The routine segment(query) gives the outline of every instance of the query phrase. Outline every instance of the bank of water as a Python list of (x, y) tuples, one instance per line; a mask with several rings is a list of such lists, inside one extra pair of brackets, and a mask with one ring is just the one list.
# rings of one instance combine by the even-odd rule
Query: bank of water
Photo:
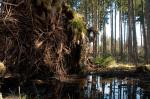
[[(52, 80), (45, 82), (40, 81), (40, 80), (29, 82), (20, 87), (20, 92), (21, 96), (20, 97), (23, 97), (23, 99), (150, 99), (150, 81), (148, 76), (147, 79), (148, 80), (141, 80), (141, 78), (136, 78), (124, 77), (120, 78), (114, 77), (108, 78), (110, 77), (104, 77), (97, 75), (88, 75), (84, 78), (78, 78), (78, 80), (66, 82), (61, 82), (57, 80)], [(3, 98), (6, 99), (17, 99), (18, 95), (19, 97), (18, 91), (18, 88), (13, 85), (10, 84), (9, 86), (2, 86), (2, 90)]]

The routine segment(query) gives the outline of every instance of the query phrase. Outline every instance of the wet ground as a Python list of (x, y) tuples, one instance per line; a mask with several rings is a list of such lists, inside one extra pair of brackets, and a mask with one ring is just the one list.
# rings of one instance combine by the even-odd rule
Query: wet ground
[(147, 80), (142, 80), (142, 78), (135, 77), (137, 78), (124, 77), (120, 78), (114, 77), (108, 78), (110, 77), (102, 77), (98, 75), (88, 75), (86, 77), (73, 82), (61, 82), (57, 80), (50, 80), (45, 82), (40, 80), (30, 81), (27, 83), (18, 87), (15, 83), (7, 85), (8, 86), (1, 86), (1, 91), (4, 99), (17, 99), (20, 92), (20, 94), (25, 98), (22, 99), (150, 99), (150, 81), (149, 79), (150, 77), (147, 77)]

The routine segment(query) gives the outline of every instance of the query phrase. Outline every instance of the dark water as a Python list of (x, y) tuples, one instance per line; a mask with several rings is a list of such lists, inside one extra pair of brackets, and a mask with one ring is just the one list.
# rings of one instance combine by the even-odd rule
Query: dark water
[(38, 84), (34, 83), (31, 84), (31, 83), (24, 85), (21, 89), (22, 94), (26, 95), (26, 99), (150, 99), (150, 81), (143, 81), (138, 79), (125, 77), (126, 78), (109, 78), (93, 75), (88, 75), (87, 77), (82, 79), (78, 79), (77, 81), (71, 82), (60, 82), (56, 80), (53, 80), (47, 83)]

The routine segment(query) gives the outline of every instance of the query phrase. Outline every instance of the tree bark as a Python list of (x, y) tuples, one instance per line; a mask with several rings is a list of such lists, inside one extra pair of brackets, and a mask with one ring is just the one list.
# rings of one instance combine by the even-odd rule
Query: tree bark
[(147, 46), (148, 50), (147, 51), (148, 59), (148, 63), (150, 63), (150, 0), (146, 0), (145, 4), (146, 6), (146, 15), (147, 29)]
[[(105, 55), (107, 51), (105, 50), (107, 50), (106, 45), (106, 32), (105, 19), (105, 14), (103, 16), (103, 54)], [(105, 0), (103, 0), (103, 11), (105, 12)]]
[(131, 24), (131, 5), (130, 0), (128, 0), (128, 62), (132, 62), (132, 37)]
[(143, 0), (141, 0), (142, 10), (142, 16), (143, 14), (142, 23), (141, 21), (143, 35), (144, 45), (144, 58), (146, 62), (147, 64), (148, 62), (148, 56), (147, 52), (148, 54), (147, 41), (147, 36), (145, 26), (145, 18), (144, 9), (144, 5)]
[(116, 1), (115, 4), (115, 29), (114, 27), (115, 31), (114, 29), (115, 35), (115, 40), (114, 53), (115, 57), (116, 55), (116, 42), (117, 44), (116, 39), (116, 17), (117, 13), (116, 9), (117, 11), (116, 5)]
[[(123, 16), (124, 18), (123, 17), (124, 21), (124, 53), (126, 53), (126, 45), (125, 47), (126, 43), (126, 21), (125, 16)], [(124, 13), (125, 15), (125, 12)]]
[(111, 10), (112, 8), (110, 16), (111, 18), (111, 54), (114, 55), (114, 40), (113, 36), (114, 38), (113, 34), (114, 36), (113, 31), (113, 3), (112, 1)]
[(132, 54), (133, 52), (133, 57), (135, 65), (137, 66), (138, 59), (137, 46), (137, 40), (136, 33), (136, 29), (135, 24), (136, 26), (135, 17), (135, 12), (133, 0), (131, 0), (131, 12), (132, 22), (133, 36), (133, 50)]
[[(122, 34), (122, 17), (121, 19), (122, 15), (122, 10), (121, 8), (119, 15), (119, 26), (120, 38), (120, 55), (122, 59), (123, 51), (123, 43), (121, 42), (123, 41), (122, 37), (123, 39)], [(120, 1), (121, 3), (121, 0)]]

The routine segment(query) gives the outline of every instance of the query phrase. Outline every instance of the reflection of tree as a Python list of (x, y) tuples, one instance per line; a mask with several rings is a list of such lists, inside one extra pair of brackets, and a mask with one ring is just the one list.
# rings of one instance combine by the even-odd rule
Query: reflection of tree
[(108, 79), (105, 79), (101, 77), (94, 77), (93, 75), (92, 82), (88, 83), (87, 86), (88, 86), (85, 91), (85, 92), (89, 92), (86, 94), (89, 95), (83, 98), (88, 99), (137, 99), (135, 98), (140, 99), (150, 99), (150, 98), (149, 94), (146, 93), (149, 93), (145, 90), (144, 94), (141, 94), (141, 92), (137, 92), (141, 90), (140, 86), (139, 88), (138, 85), (138, 81), (133, 79), (117, 80), (119, 79), (112, 79), (108, 81)]
[(110, 92), (109, 96), (110, 94), (109, 99), (112, 99), (112, 91), (113, 93), (112, 88), (112, 79), (110, 82)]
[[(80, 97), (80, 88), (79, 84), (73, 84), (69, 85), (68, 84), (64, 85), (64, 86), (61, 92), (61, 98), (60, 99), (79, 99)], [(62, 97), (63, 97), (64, 98), (62, 98)], [(54, 99), (55, 99), (55, 98), (54, 97)]]
[(131, 84), (128, 80), (127, 83), (127, 91), (128, 97), (127, 95), (128, 99), (131, 99)]
[[(51, 86), (50, 87), (51, 93), (50, 91), (51, 96), (50, 99), (82, 99), (83, 98), (81, 94), (83, 94), (83, 90), (81, 90), (80, 86), (80, 82), (78, 83), (66, 83), (56, 82), (52, 82)], [(50, 98), (45, 98), (48, 99)]]
[(144, 91), (143, 94), (143, 98), (141, 99), (150, 99), (150, 92)]
[(64, 84), (62, 83), (51, 82), (53, 83), (51, 86), (52, 93), (51, 98), (54, 99), (61, 99), (62, 88), (64, 87)]
[(115, 80), (113, 78), (113, 99), (115, 99)]
[(142, 89), (142, 93), (141, 97), (140, 95), (141, 99), (150, 99), (150, 82), (148, 81), (143, 81), (143, 83), (142, 81), (140, 85), (142, 86), (140, 86)]
[(95, 98), (96, 94), (96, 76), (94, 74), (92, 81), (92, 98)]
[(104, 96), (105, 92), (104, 94), (105, 90), (105, 82), (102, 82), (102, 99), (104, 99)]
[(118, 99), (121, 99), (121, 93), (122, 95), (121, 91), (122, 87), (121, 84), (122, 86), (122, 81), (117, 82), (119, 83), (118, 88)]
[(137, 88), (136, 83), (133, 79), (132, 83), (133, 81), (132, 86), (132, 99), (136, 99), (136, 92)]

